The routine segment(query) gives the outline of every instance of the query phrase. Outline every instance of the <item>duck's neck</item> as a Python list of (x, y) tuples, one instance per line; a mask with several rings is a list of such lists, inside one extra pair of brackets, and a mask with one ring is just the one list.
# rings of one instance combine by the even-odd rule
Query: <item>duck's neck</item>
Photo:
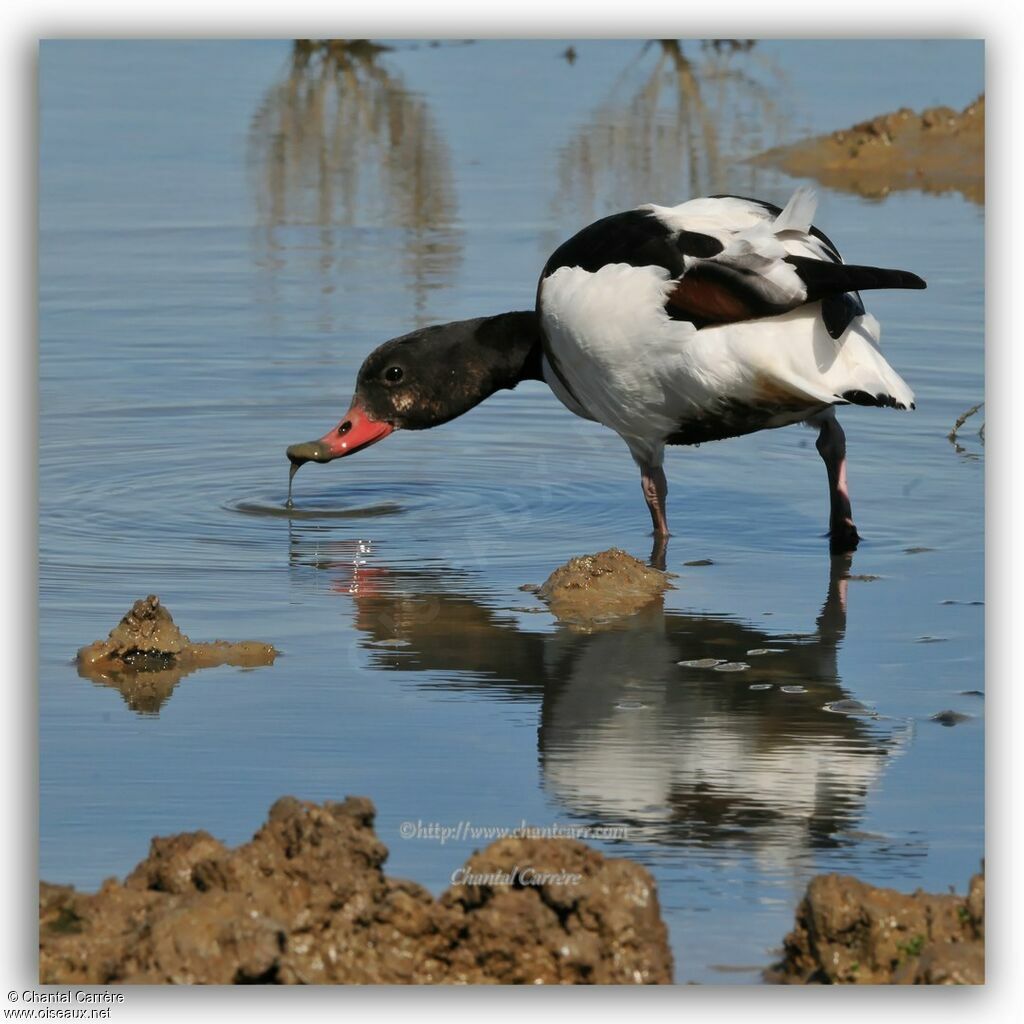
[(543, 380), (541, 335), (538, 315), (532, 310), (510, 312), (450, 325), (467, 330), (466, 350), (474, 364), (487, 371), (492, 387), (488, 394), (504, 389), (509, 389), (526, 380)]

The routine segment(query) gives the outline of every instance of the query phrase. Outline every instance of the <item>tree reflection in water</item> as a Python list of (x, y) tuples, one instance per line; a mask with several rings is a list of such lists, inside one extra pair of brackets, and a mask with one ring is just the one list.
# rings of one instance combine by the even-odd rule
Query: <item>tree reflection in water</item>
[(741, 189), (757, 194), (759, 177), (767, 177), (765, 170), (737, 162), (777, 141), (787, 118), (785, 75), (775, 62), (759, 54), (749, 40), (707, 40), (697, 56), (691, 57), (677, 39), (645, 43), (635, 61), (624, 70), (610, 94), (573, 133), (558, 155), (552, 214), (561, 232), (609, 213), (650, 202), (671, 206), (692, 197)]
[[(427, 101), (407, 89), (400, 75), (387, 66), (388, 49), (365, 40), (295, 40), (287, 76), (269, 91), (253, 119), (250, 134), (250, 158), (267, 267), (280, 271), (287, 256), (287, 229), (316, 226), (322, 286), (330, 291), (343, 276), (346, 259), (352, 259), (353, 230), (382, 229), (373, 246), (387, 262), (381, 269), (388, 280), (400, 275), (413, 298), (413, 322), (426, 320), (428, 292), (448, 284), (461, 258), (461, 240), (456, 227), (457, 203), (447, 144), (438, 131)], [(296, 245), (309, 247), (308, 235)]]

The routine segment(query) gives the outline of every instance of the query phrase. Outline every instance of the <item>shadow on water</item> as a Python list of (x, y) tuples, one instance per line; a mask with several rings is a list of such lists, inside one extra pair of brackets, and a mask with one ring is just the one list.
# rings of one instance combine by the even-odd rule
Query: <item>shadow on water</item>
[(406, 287), (413, 297), (417, 319), (424, 316), (428, 291), (448, 284), (461, 258), (462, 242), (456, 227), (457, 203), (448, 148), (424, 99), (406, 88), (400, 75), (385, 65), (388, 49), (365, 40), (295, 41), (286, 78), (269, 91), (251, 122), (249, 160), (257, 201), (261, 243), (265, 251), (260, 260), (273, 278), (283, 271), (285, 232), (296, 227), (318, 227), (319, 270), (323, 288), (331, 290), (341, 277), (352, 239), (332, 229), (384, 228), (401, 231), (399, 263)]
[[(595, 632), (583, 633), (558, 626), (547, 633), (541, 607), (499, 608), (477, 599), (473, 574), (452, 574), (446, 567), (393, 570), (373, 564), (366, 542), (317, 543), (300, 532), (292, 536), (291, 571), (327, 571), (332, 591), (351, 598), (353, 619), (372, 668), (411, 675), (423, 688), (539, 704), (538, 750), (544, 787), (569, 813), (592, 821), (628, 825), (630, 838), (661, 844), (737, 844), (768, 864), (790, 863), (815, 850), (855, 844), (869, 789), (879, 781), (890, 758), (904, 749), (909, 737), (909, 723), (881, 716), (851, 697), (838, 674), (837, 655), (846, 632), (846, 593), (851, 559), (833, 557), (825, 600), (811, 633), (774, 633), (726, 614), (671, 612), (659, 598), (634, 615)], [(901, 841), (873, 853), (921, 856), (916, 845)], [(720, 671), (713, 664), (746, 663), (743, 671)]]
[[(785, 97), (785, 75), (777, 65), (741, 40), (708, 40), (696, 57), (688, 56), (679, 40), (662, 40), (645, 43), (633, 63), (624, 70), (610, 94), (575, 131), (558, 155), (556, 171), (557, 191), (551, 206), (556, 221), (586, 223), (616, 206), (652, 202), (671, 204), (687, 197), (727, 191), (735, 187), (736, 157), (750, 155), (778, 136), (787, 118), (778, 96)], [(758, 168), (749, 168), (749, 179), (743, 186), (757, 193)]]

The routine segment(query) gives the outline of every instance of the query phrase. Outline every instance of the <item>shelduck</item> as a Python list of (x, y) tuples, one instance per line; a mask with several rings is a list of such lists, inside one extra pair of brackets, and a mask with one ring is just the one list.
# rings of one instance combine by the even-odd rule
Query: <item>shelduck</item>
[(613, 429), (624, 440), (638, 466), (656, 538), (667, 537), (665, 445), (693, 445), (801, 422), (814, 426), (829, 482), (832, 551), (851, 551), (858, 544), (846, 478), (845, 437), (834, 408), (848, 404), (914, 409), (914, 393), (879, 352), (879, 322), (866, 311), (859, 292), (877, 288), (925, 288), (925, 281), (908, 271), (844, 264), (834, 243), (812, 223), (817, 201), (811, 188), (798, 188), (784, 209), (759, 200), (726, 195), (695, 199), (674, 207), (649, 205), (598, 220), (561, 245), (545, 264), (537, 290), (536, 309), (432, 326), (383, 343), (361, 365), (350, 410), (323, 438), (287, 448), (293, 472), (306, 461), (326, 462), (360, 451), (398, 429), (428, 429), (461, 415), (495, 392), (529, 379), (543, 379), (569, 411)]

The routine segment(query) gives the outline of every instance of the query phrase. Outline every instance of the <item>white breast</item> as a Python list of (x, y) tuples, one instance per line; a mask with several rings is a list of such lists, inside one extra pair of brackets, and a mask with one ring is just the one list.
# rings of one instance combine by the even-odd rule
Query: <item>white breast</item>
[(672, 403), (666, 403), (666, 381), (685, 377), (683, 354), (679, 334), (696, 334), (691, 324), (677, 324), (673, 332), (663, 309), (670, 282), (668, 271), (654, 267), (637, 268), (615, 263), (590, 274), (578, 268), (560, 268), (541, 285), (540, 308), (550, 364), (548, 381), (559, 398), (577, 414), (581, 406), (585, 413), (619, 433), (633, 449), (648, 449), (651, 437), (670, 433), (674, 425)]

